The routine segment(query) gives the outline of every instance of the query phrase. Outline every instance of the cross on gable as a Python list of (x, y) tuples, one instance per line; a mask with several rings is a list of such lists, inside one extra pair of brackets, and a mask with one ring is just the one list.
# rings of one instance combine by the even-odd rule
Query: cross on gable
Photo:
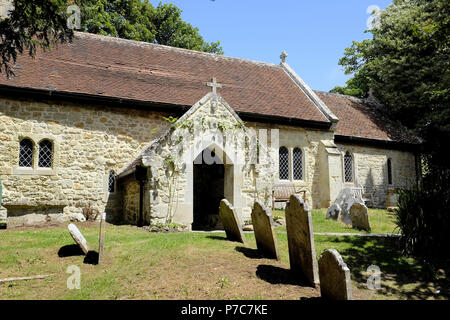
[(216, 81), (216, 78), (212, 78), (212, 82), (208, 82), (206, 85), (213, 88), (212, 89), (213, 94), (217, 94), (217, 88), (222, 88), (222, 84), (218, 84)]

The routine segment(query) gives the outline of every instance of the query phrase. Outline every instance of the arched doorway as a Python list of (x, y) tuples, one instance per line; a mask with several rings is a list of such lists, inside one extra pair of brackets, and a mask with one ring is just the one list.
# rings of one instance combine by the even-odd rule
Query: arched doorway
[[(222, 224), (219, 218), (219, 210), (220, 200), (226, 199), (232, 204), (234, 197), (233, 193), (234, 187), (234, 167), (230, 160), (226, 157), (225, 153), (219, 148), (210, 147), (203, 150), (193, 162), (193, 215), (192, 230), (212, 230), (223, 229)], [(224, 154), (216, 154), (216, 151), (222, 153)]]
[(219, 217), (219, 207), (221, 199), (225, 198), (225, 165), (215, 153), (215, 152), (207, 148), (195, 159), (193, 166), (194, 201), (193, 210), (193, 219), (192, 230), (207, 230), (220, 229), (221, 225)]

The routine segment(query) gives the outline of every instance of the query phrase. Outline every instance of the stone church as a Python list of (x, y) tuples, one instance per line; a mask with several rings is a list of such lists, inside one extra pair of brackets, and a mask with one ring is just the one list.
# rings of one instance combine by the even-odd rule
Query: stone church
[(64, 221), (78, 219), (86, 207), (105, 213), (109, 222), (143, 225), (158, 222), (177, 222), (197, 230), (214, 223), (220, 199), (225, 198), (230, 201), (242, 221), (249, 219), (253, 203), (257, 198), (272, 208), (275, 186), (292, 186), (312, 208), (329, 207), (344, 186), (361, 188), (371, 207), (394, 206), (396, 189), (413, 187), (420, 171), (420, 141), (399, 125), (380, 115), (375, 99), (364, 100), (342, 95), (313, 91), (286, 62), (286, 54), (282, 52), (280, 64), (271, 64), (85, 33), (77, 33), (74, 41), (47, 52), (39, 52), (34, 59), (25, 55), (18, 58), (14, 77), (7, 79), (4, 74), (0, 74), (0, 178), (2, 182), (2, 212), (9, 225), (33, 224), (48, 221)]

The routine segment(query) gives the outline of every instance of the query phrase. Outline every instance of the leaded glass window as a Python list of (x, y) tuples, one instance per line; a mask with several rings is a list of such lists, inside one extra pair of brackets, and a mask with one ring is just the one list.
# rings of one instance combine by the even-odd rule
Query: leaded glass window
[(282, 180), (288, 180), (289, 178), (289, 162), (288, 149), (285, 147), (280, 147), (279, 152), (279, 179)]
[(32, 167), (33, 159), (33, 144), (31, 140), (27, 139), (23, 139), (20, 143), (19, 158), (19, 166), (22, 167)]
[(344, 157), (344, 174), (345, 182), (353, 182), (353, 162), (352, 155), (347, 151)]
[(39, 151), (38, 166), (42, 168), (51, 168), (52, 166), (53, 147), (52, 143), (48, 140), (44, 140), (39, 143)]
[(110, 171), (109, 175), (108, 184), (108, 191), (111, 193), (115, 192), (115, 175), (114, 171)]
[(294, 148), (293, 153), (293, 176), (294, 180), (302, 180), (303, 178), (303, 167), (302, 150), (299, 148)]

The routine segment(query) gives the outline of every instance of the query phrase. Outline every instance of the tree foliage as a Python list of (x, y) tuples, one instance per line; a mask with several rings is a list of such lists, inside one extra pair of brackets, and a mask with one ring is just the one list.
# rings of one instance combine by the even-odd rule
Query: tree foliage
[(66, 11), (69, 5), (76, 4), (81, 8), (81, 31), (140, 41), (148, 42), (218, 54), (224, 54), (219, 42), (206, 42), (199, 33), (199, 29), (181, 19), (181, 9), (171, 4), (160, 4), (155, 7), (147, 0), (143, 1), (137, 0), (12, 0), (13, 9), (8, 17), (4, 18), (0, 17), (0, 73), (4, 72), (9, 76), (13, 75), (13, 66), (18, 55), (27, 52), (33, 57), (37, 48), (48, 49), (57, 44), (73, 40), (74, 32), (66, 25), (69, 15)]
[(33, 56), (38, 48), (48, 49), (53, 45), (59, 42), (71, 41), (73, 36), (73, 31), (68, 28), (66, 22), (67, 16), (65, 11), (68, 5), (68, 1), (64, 0), (14, 0), (13, 3), (14, 8), (8, 17), (0, 18), (0, 72), (4, 72), (9, 76), (13, 75), (12, 66), (15, 62), (18, 54), (26, 52)]
[(381, 13), (379, 26), (370, 30), (373, 37), (360, 42), (354, 41), (350, 47), (345, 49), (344, 57), (340, 59), (339, 64), (345, 67), (345, 72), (353, 75), (345, 87), (336, 87), (332, 91), (361, 97), (365, 97), (371, 88), (376, 98), (385, 106), (385, 111), (393, 118), (399, 120), (408, 127), (415, 130), (418, 135), (425, 139), (424, 148), (426, 159), (430, 165), (449, 167), (450, 163), (447, 158), (445, 152), (449, 145), (450, 133), (450, 111), (449, 107), (450, 73), (450, 4), (447, 0), (395, 0)]
[(106, 0), (85, 0), (82, 9), (82, 30), (87, 32), (112, 36), (121, 38), (154, 43), (212, 53), (223, 54), (223, 51), (220, 45), (220, 41), (211, 43), (205, 42), (203, 38), (199, 33), (199, 29), (182, 20), (181, 15), (182, 10), (174, 5), (160, 3), (155, 7), (147, 0), (143, 1), (137, 0), (118, 0), (114, 1)]

